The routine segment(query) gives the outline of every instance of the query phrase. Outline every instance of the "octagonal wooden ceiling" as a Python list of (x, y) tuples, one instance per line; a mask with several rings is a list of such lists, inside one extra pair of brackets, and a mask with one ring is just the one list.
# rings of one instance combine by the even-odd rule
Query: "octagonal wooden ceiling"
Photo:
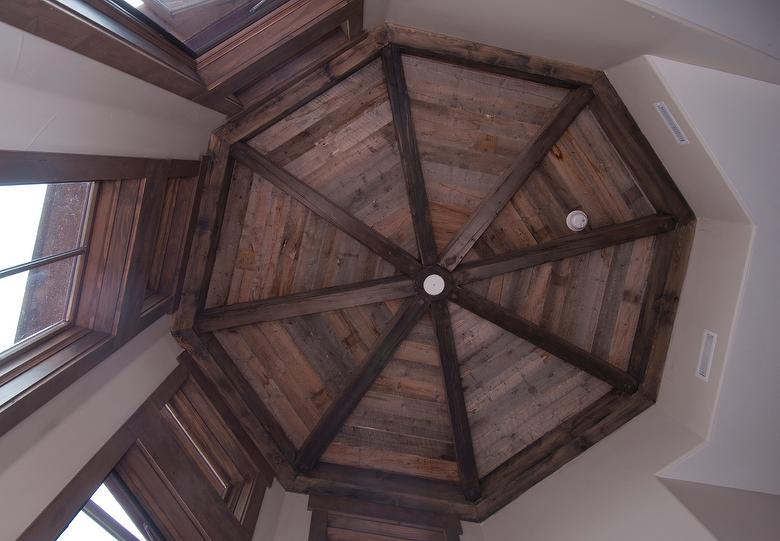
[[(254, 439), (259, 440), (287, 489), (348, 494), (459, 513), (465, 519), (483, 518), (652, 403), (656, 393), (692, 231), (692, 213), (602, 74), (406, 29), (392, 31), (373, 35), (266, 104), (225, 126), (212, 141), (214, 159), (201, 204), (201, 213), (176, 331)], [(587, 230), (572, 234), (564, 220), (573, 209), (585, 210), (590, 220)], [(423, 290), (422, 279), (433, 273), (445, 278), (445, 292), (434, 297)]]

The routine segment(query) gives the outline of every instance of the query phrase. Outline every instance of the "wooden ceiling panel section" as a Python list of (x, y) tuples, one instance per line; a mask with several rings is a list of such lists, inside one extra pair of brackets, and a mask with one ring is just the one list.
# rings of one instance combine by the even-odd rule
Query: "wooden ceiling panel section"
[(461, 369), (461, 373), (479, 474), (483, 477), (569, 417), (578, 413), (610, 391), (609, 385), (573, 367), (548, 353), (459, 307), (451, 306), (453, 328)]
[(410, 253), (416, 256), (416, 244), (408, 205), (387, 90), (380, 61), (376, 60), (324, 94), (249, 141), (251, 146), (347, 211)]
[(222, 229), (206, 306), (210, 307), (242, 303), (390, 276), (394, 273), (393, 266), (352, 238), (323, 219), (287, 194), (239, 163), (236, 167), (228, 196), (226, 216)]
[(348, 419), (322, 458), (325, 462), (379, 470), (453, 482), (458, 480), (450, 421), (435, 337), (430, 315), (419, 321), (399, 347), (392, 358)]
[(566, 217), (573, 209), (583, 210), (588, 216), (590, 229), (626, 222), (654, 214), (655, 211), (638, 186), (633, 175), (603, 131), (591, 111), (587, 109), (582, 111), (526, 182), (504, 208), (466, 258), (472, 260), (526, 247), (572, 234), (566, 224)]
[(483, 200), (494, 190), (503, 175), (511, 169), (522, 150), (550, 117), (569, 90), (496, 74), (491, 74), (443, 62), (412, 56), (404, 56), (404, 67), (412, 105), (412, 112), (430, 204), (437, 246), (441, 251)]
[[(215, 159), (206, 178), (179, 321), (179, 338), (252, 431), (286, 490), (358, 498), (482, 520), (649, 406), (657, 394), (695, 224), (688, 206), (602, 73), (419, 31), (391, 26), (377, 31), (297, 81), (273, 81), (272, 87), (285, 89), (217, 131), (212, 142)], [(580, 208), (591, 218), (584, 232), (569, 231), (565, 216)]]
[(466, 285), (467, 289), (480, 294), (515, 313), (530, 322), (546, 329), (577, 346), (591, 352), (624, 370), (628, 367), (629, 357), (653, 255), (653, 237), (642, 239), (509, 273)]
[(300, 446), (332, 402), (344, 389), (344, 385), (353, 371), (361, 365), (369, 349), (398, 308), (396, 303), (383, 303), (234, 328), (216, 332), (216, 337), (252, 387), (283, 428), (294, 445)]

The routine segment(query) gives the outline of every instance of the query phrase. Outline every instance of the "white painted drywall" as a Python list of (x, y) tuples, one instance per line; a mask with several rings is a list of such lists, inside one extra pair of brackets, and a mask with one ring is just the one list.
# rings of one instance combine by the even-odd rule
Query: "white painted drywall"
[(145, 330), (104, 361), (0, 438), (0, 539), (10, 541), (17, 538), (34, 519), (137, 409), (177, 365), (176, 358), (180, 350), (170, 334), (170, 319), (164, 317)]
[(197, 159), (206, 149), (210, 132), (224, 121), (224, 116), (124, 73), (6, 24), (0, 22), (0, 149), (41, 151), (166, 158)]
[[(777, 281), (780, 264), (780, 213), (777, 208), (780, 192), (780, 86), (733, 75), (662, 59), (653, 59), (656, 68), (717, 160), (740, 197), (756, 227), (750, 262), (743, 292), (742, 307), (737, 319), (709, 442), (696, 452), (664, 472), (666, 476), (691, 481), (780, 495), (780, 423), (776, 420), (780, 407), (780, 354), (777, 347), (778, 311), (780, 292)], [(730, 253), (724, 249), (723, 257), (730, 257)]]
[(780, 59), (780, 2), (774, 0), (631, 0), (638, 4), (646, 4), (683, 18), (772, 55)]
[(307, 541), (311, 519), (311, 513), (308, 509), (308, 495), (286, 492), (275, 479), (273, 484), (265, 495), (252, 541)]
[[(386, 19), (396, 23), (442, 33), (527, 53), (575, 63), (601, 69), (612, 67), (644, 54), (650, 54), (746, 75), (780, 83), (780, 60), (674, 16), (664, 14), (646, 5), (624, 0), (472, 0), (386, 0)], [(384, 6), (371, 6), (376, 0), (367, 0), (372, 14), (381, 12)]]

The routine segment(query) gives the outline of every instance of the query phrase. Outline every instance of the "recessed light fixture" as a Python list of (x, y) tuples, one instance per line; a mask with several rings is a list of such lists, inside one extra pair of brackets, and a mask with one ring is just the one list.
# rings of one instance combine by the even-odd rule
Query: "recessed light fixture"
[(569, 229), (573, 231), (577, 232), (581, 231), (585, 229), (588, 223), (588, 217), (586, 213), (580, 210), (574, 210), (568, 214), (566, 219), (566, 223)]
[(434, 296), (440, 295), (444, 291), (445, 287), (445, 281), (440, 275), (436, 274), (430, 274), (424, 279), (423, 284), (423, 288), (425, 292), (429, 295)]

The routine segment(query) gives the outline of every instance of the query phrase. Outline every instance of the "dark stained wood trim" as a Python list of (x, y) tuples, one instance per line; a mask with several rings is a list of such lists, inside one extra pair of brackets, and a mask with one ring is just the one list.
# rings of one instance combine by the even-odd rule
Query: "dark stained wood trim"
[(268, 73), (298, 54), (346, 21), (355, 11), (355, 0), (296, 0), (286, 3), (240, 32), (198, 57), (197, 62), (198, 73), (209, 88), (203, 98), (205, 103), (218, 102), (253, 83), (258, 77)]
[(629, 361), (629, 372), (641, 383), (640, 391), (651, 400), (656, 400), (671, 338), (672, 329), (687, 268), (695, 231), (696, 222), (692, 221), (667, 234), (657, 237), (654, 255), (648, 275), (648, 281)]
[(476, 501), (481, 494), (478, 472), (474, 452), (468, 416), (461, 378), (460, 367), (457, 354), (449, 310), (446, 304), (442, 302), (434, 302), (431, 306), (432, 314), (449, 410), (456, 458), (460, 479), (466, 498), (471, 501)]
[(695, 219), (695, 215), (664, 166), (603, 72), (593, 83), (594, 100), (591, 105), (591, 109), (605, 133), (625, 162), (634, 173), (638, 185), (657, 212), (671, 215), (684, 224)]
[(152, 163), (166, 170), (167, 177), (192, 177), (198, 175), (198, 160), (173, 160), (110, 156), (0, 150), (0, 185), (94, 181), (143, 178)]
[(653, 215), (623, 223), (606, 226), (586, 232), (578, 233), (549, 241), (527, 248), (512, 251), (487, 258), (461, 264), (453, 273), (457, 283), (462, 284), (480, 280), (534, 266), (571, 257), (650, 236), (658, 235), (673, 230), (676, 225), (674, 217), (666, 215)]
[(421, 266), (414, 257), (401, 248), (300, 180), (245, 143), (237, 143), (231, 147), (231, 154), (261, 176), (323, 218), (395, 266), (400, 271), (414, 276)]
[(388, 23), (387, 27), (388, 41), (401, 47), (404, 52), (427, 57), (486, 71), (517, 77), (542, 83), (571, 88), (592, 84), (600, 73), (596, 70), (543, 58), (523, 54), (509, 50), (448, 36)]
[(296, 464), (301, 471), (310, 471), (316, 464), (343, 424), (387, 364), (400, 343), (408, 334), (422, 315), (426, 307), (426, 301), (420, 298), (407, 300), (399, 310), (369, 351), (360, 368), (353, 373), (340, 396), (336, 397), (307, 437), (296, 456)]
[(437, 253), (425, 183), (412, 115), (411, 108), (400, 49), (394, 45), (389, 45), (382, 51), (382, 57), (385, 77), (401, 162), (403, 167), (407, 193), (414, 231), (421, 260), (424, 266), (435, 265)]
[(483, 478), (483, 497), (477, 504), (478, 522), (485, 520), (530, 488), (559, 469), (574, 458), (651, 406), (653, 402), (639, 392), (629, 396), (614, 390), (566, 421), (534, 442)]
[(285, 83), (279, 83), (280, 90), (269, 99), (258, 104), (233, 118), (214, 133), (232, 144), (252, 137), (328, 90), (376, 58), (386, 42), (384, 29), (379, 29), (369, 33), (354, 45), (290, 86)]
[(552, 116), (523, 150), (517, 162), (492, 194), (484, 200), (446, 247), (440, 259), (440, 265), (452, 271), (462, 260), (468, 252), (509, 201), (525, 182), (550, 150), (592, 98), (592, 93), (589, 87), (580, 87), (567, 95), (561, 102)]
[(338, 286), (284, 296), (208, 309), (202, 312), (198, 317), (196, 325), (199, 332), (209, 332), (262, 322), (272, 321), (305, 315), (347, 308), (408, 297), (415, 294), (414, 281), (404, 276), (396, 276)]
[(637, 390), (638, 383), (634, 377), (611, 364), (596, 357), (591, 353), (532, 323), (520, 317), (501, 306), (479, 295), (473, 293), (461, 287), (457, 287), (453, 292), (451, 300), (464, 308), (509, 332), (550, 353), (562, 360), (608, 383), (613, 387), (625, 392), (632, 393)]
[(196, 313), (200, 308), (208, 287), (207, 278), (210, 271), (207, 267), (210, 254), (216, 244), (221, 223), (221, 214), (224, 210), (229, 184), (230, 147), (224, 140), (212, 135), (209, 146), (209, 167), (201, 192), (196, 226), (193, 232), (187, 268), (184, 278), (178, 309), (174, 315), (172, 330), (175, 331), (192, 328), (195, 322)]
[(355, 515), (406, 524), (441, 529), (454, 529), (458, 534), (462, 533), (462, 528), (457, 517), (453, 514), (434, 513), (422, 510), (396, 505), (388, 505), (365, 501), (361, 499), (313, 494), (309, 497), (308, 508), (312, 511), (325, 511), (351, 515)]
[(312, 511), (312, 516), (309, 531), (308, 541), (328, 541), (328, 514), (326, 510), (318, 509), (311, 509)]
[(17, 541), (37, 541), (57, 538), (112, 469), (134, 442), (139, 432), (139, 422), (147, 405), (168, 401), (186, 377), (186, 370), (179, 365), (161, 384), (144, 403), (100, 449), (27, 528)]
[[(194, 61), (187, 53), (171, 47), (162, 37), (149, 32), (137, 33), (119, 13), (109, 14), (105, 9), (98, 9), (85, 0), (4, 0), (0, 20), (35, 35), (191, 100), (196, 100), (206, 89), (196, 70)], [(228, 114), (235, 114), (240, 108), (231, 99), (212, 104), (216, 110)]]

